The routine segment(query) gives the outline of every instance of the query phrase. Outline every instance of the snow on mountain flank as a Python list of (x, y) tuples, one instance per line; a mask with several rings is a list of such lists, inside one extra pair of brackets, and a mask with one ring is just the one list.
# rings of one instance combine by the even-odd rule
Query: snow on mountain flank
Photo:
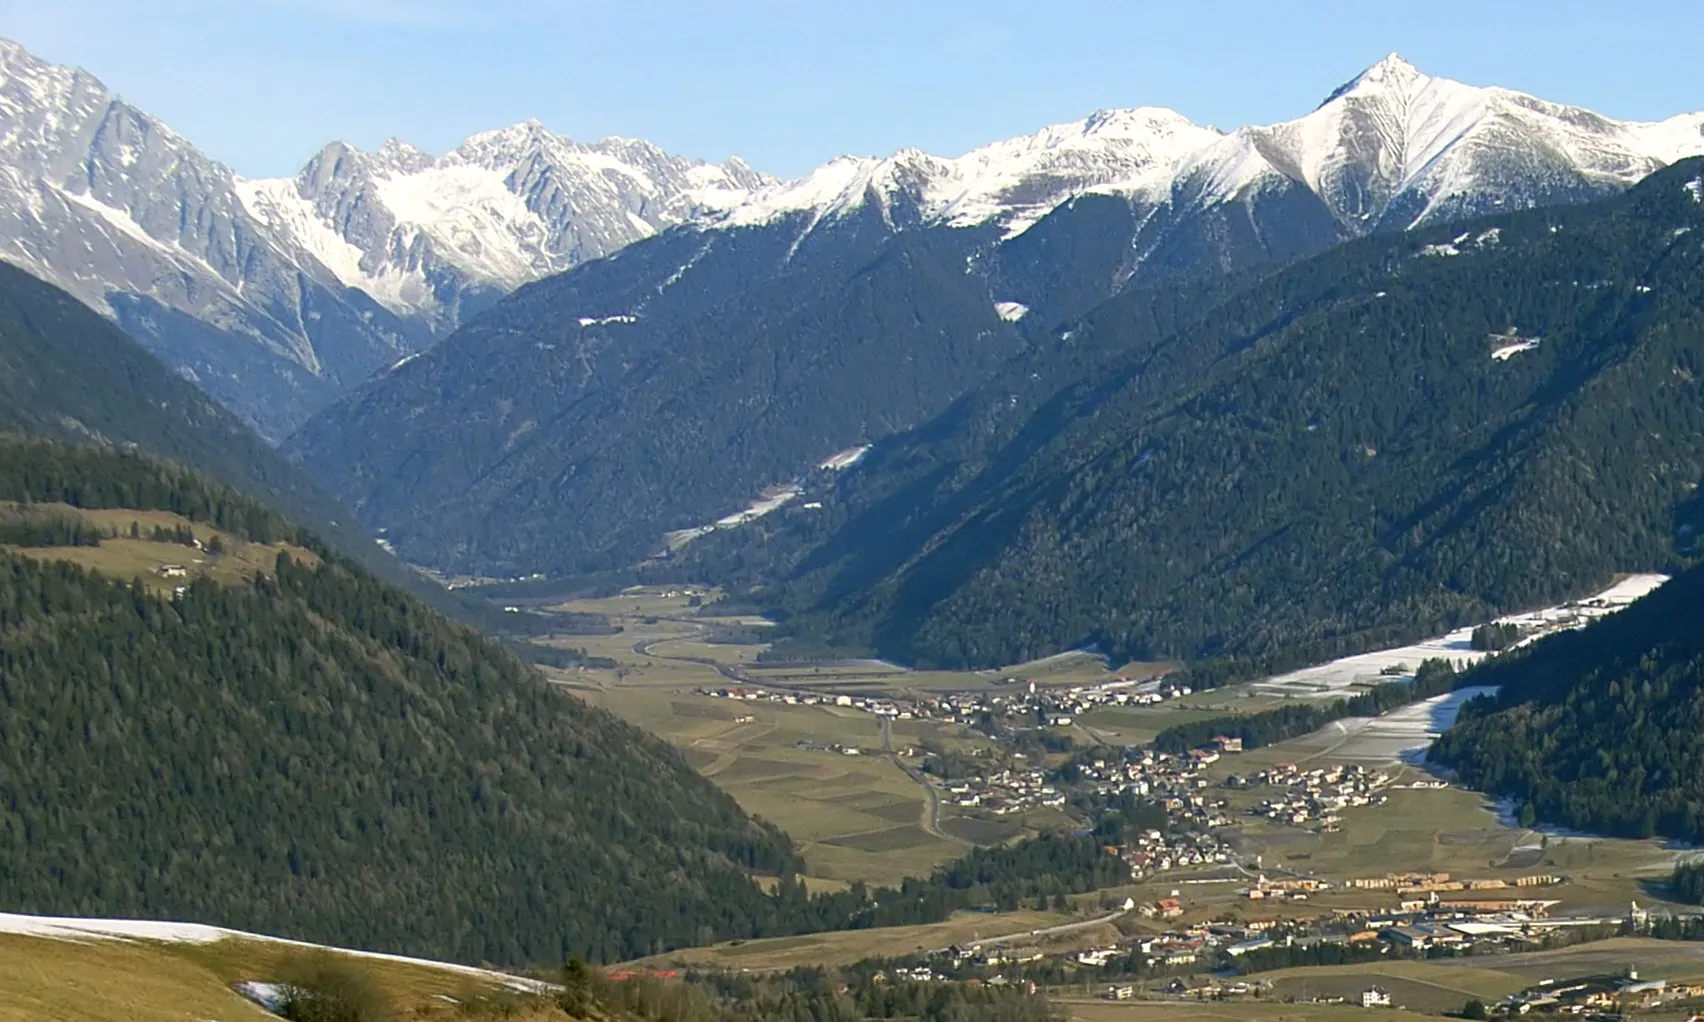
[(1001, 319), (1008, 322), (1016, 322), (1022, 319), (1029, 311), (1029, 307), (1019, 302), (1009, 301), (1003, 301), (994, 303), (994, 310)]
[[(1410, 675), (1424, 660), (1436, 658), (1458, 663), (1475, 663), (1490, 654), (1471, 648), (1472, 625), (1414, 644), (1351, 656), (1251, 683), (1250, 688), (1259, 694), (1303, 698), (1334, 698), (1349, 694), (1354, 686), (1391, 680), (1397, 667), (1405, 667)], [(1658, 574), (1634, 574), (1594, 595), (1581, 600), (1497, 619), (1499, 623), (1515, 623), (1525, 634), (1523, 645), (1541, 635), (1563, 630), (1581, 628), (1602, 617), (1618, 611), (1662, 585), (1669, 577)]]
[(885, 159), (843, 156), (798, 179), (758, 190), (748, 202), (704, 219), (709, 226), (742, 227), (803, 215), (806, 230), (877, 201), (885, 214), (904, 205), (920, 222), (965, 227), (995, 222), (1013, 237), (1068, 200), (1087, 193), (1121, 194), (1146, 203), (1207, 207), (1244, 200), (1250, 195), (1299, 183), (1320, 197), (1343, 226), (1362, 232), (1386, 222), (1404, 228), (1461, 214), (1463, 205), (1486, 201), (1497, 207), (1510, 179), (1575, 177), (1585, 185), (1624, 186), (1675, 160), (1704, 153), (1704, 114), (1687, 114), (1659, 122), (1621, 122), (1505, 89), (1477, 87), (1427, 75), (1393, 53), (1332, 93), (1315, 111), (1289, 122), (1241, 128), (1229, 134), (1198, 126), (1173, 111), (1153, 108), (1107, 110), (946, 159), (908, 148)]
[(849, 468), (858, 463), (870, 449), (872, 445), (865, 444), (843, 450), (826, 459), (818, 465), (819, 470), (840, 471)]
[(1699, 202), (1704, 203), (1704, 178), (1700, 178), (1686, 183), (1685, 188), (1695, 202)]
[(1491, 353), (1491, 358), (1495, 361), (1507, 361), (1515, 355), (1535, 349), (1540, 345), (1542, 339), (1536, 338), (1512, 342), (1494, 349)]
[(752, 226), (802, 212), (828, 219), (857, 209), (872, 196), (882, 200), (903, 194), (916, 200), (923, 221), (968, 226), (994, 221), (1005, 227), (1007, 236), (1019, 233), (1063, 202), (1092, 190), (1163, 192), (1182, 157), (1219, 137), (1217, 130), (1196, 126), (1175, 111), (1153, 108), (1100, 111), (1083, 120), (1050, 126), (1036, 133), (988, 144), (953, 160), (905, 149), (885, 159), (842, 156), (797, 180), (771, 186), (710, 223), (725, 226)]

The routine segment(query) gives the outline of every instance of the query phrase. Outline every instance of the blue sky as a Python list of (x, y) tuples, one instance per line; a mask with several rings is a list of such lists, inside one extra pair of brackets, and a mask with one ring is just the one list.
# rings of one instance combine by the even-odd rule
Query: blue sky
[(535, 117), (557, 132), (585, 140), (615, 134), (651, 139), (678, 153), (714, 159), (736, 154), (772, 174), (795, 175), (839, 153), (884, 154), (909, 145), (946, 155), (1110, 106), (1169, 105), (1198, 122), (1227, 128), (1294, 117), (1385, 53), (1396, 49), (1429, 73), (1522, 90), (1623, 118), (1652, 119), (1704, 107), (1704, 64), (1696, 55), (1704, 30), (1704, 5), (1694, 0), (1622, 4), (1493, 0), (1258, 2), (1010, 0), (556, 0), (0, 0), (0, 32), (53, 61), (82, 66), (240, 172), (252, 176), (290, 174), (327, 140), (340, 139), (371, 148), (393, 134), (437, 153), (476, 131)]

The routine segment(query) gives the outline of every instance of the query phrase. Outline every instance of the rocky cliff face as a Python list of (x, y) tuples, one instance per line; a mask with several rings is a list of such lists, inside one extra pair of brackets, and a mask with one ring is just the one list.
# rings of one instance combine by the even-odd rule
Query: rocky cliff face
[(394, 141), (371, 155), (340, 144), (329, 145), (293, 179), (246, 181), (84, 72), (43, 62), (14, 44), (0, 41), (0, 256), (66, 289), (113, 318), (158, 356), (273, 439), (280, 439), (319, 408), (384, 366), (421, 349), (469, 314), (518, 285), (604, 254), (692, 216), (731, 205), (768, 180), (735, 161), (721, 168), (673, 156), (647, 143), (613, 139), (582, 146), (529, 124), (477, 136), (439, 160)]

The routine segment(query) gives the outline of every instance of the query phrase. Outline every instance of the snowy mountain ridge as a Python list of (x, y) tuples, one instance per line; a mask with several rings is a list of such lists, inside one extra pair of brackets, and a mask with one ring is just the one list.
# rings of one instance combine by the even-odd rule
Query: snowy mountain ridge
[(584, 145), (549, 133), (534, 121), (474, 136), (441, 158), (394, 139), (372, 154), (338, 142), (325, 147), (293, 179), (245, 180), (83, 71), (52, 64), (0, 39), (0, 256), (55, 284), (114, 319), (148, 348), (266, 434), (279, 439), (320, 407), (380, 368), (426, 346), (467, 317), (521, 284), (603, 255), (695, 216), (729, 207), (772, 181), (736, 160), (717, 166), (672, 155), (647, 142), (614, 138)]
[(395, 312), (427, 316), (438, 329), (455, 325), (457, 303), (470, 288), (502, 292), (600, 256), (703, 213), (728, 209), (773, 180), (735, 159), (719, 166), (674, 156), (648, 142), (614, 137), (583, 144), (551, 133), (535, 120), (475, 135), (440, 158), (393, 138), (372, 154), (342, 143), (328, 144), (295, 178), (242, 181), (238, 187), (249, 212), (305, 249), (315, 252), (346, 286), (366, 291)]
[[(0, 257), (19, 264), (106, 313), (155, 353), (275, 440), (379, 369), (423, 349), (513, 290), (684, 224), (703, 234), (777, 226), (798, 244), (820, 227), (873, 208), (888, 231), (993, 225), (1007, 241), (1084, 195), (1113, 195), (1130, 203), (1136, 228), (1118, 282), (1142, 272), (1149, 281), (1227, 263), (1226, 246), (1280, 260), (1359, 234), (1550, 202), (1577, 201), (1622, 188), (1675, 159), (1704, 152), (1704, 115), (1690, 114), (1655, 123), (1621, 122), (1505, 89), (1476, 87), (1425, 75), (1394, 54), (1359, 74), (1301, 119), (1222, 132), (1161, 108), (1110, 109), (946, 158), (907, 148), (884, 158), (840, 157), (792, 181), (778, 181), (733, 158), (718, 165), (672, 155), (645, 141), (613, 137), (586, 144), (553, 134), (534, 120), (474, 135), (441, 156), (393, 138), (371, 153), (338, 141), (327, 145), (291, 178), (244, 180), (83, 71), (49, 64), (0, 39)], [(1031, 307), (1046, 296), (1021, 290), (995, 299)]]
[(889, 208), (897, 200), (908, 199), (917, 222), (971, 227), (994, 219), (1015, 234), (1074, 196), (1093, 190), (1163, 188), (1183, 158), (1222, 137), (1215, 129), (1198, 127), (1174, 111), (1158, 108), (1101, 110), (1082, 120), (1049, 126), (1033, 134), (992, 143), (955, 158), (942, 158), (909, 148), (886, 158), (841, 156), (800, 179), (768, 186), (725, 213), (702, 218), (706, 226), (752, 226), (802, 212), (820, 218), (845, 215), (873, 196)]
[(750, 226), (805, 212), (816, 220), (845, 215), (873, 198), (887, 207), (911, 208), (919, 223), (969, 226), (994, 221), (1013, 237), (1071, 198), (1090, 193), (1122, 194), (1144, 202), (1203, 208), (1235, 202), (1252, 192), (1287, 184), (1301, 184), (1324, 201), (1341, 224), (1353, 230), (1377, 226), (1409, 227), (1454, 215), (1477, 192), (1508, 187), (1512, 159), (1528, 171), (1547, 172), (1549, 163), (1610, 187), (1625, 187), (1668, 163), (1704, 152), (1704, 113), (1683, 114), (1660, 122), (1622, 122), (1506, 89), (1472, 86), (1425, 74), (1394, 52), (1331, 93), (1317, 109), (1296, 120), (1226, 132), (1194, 124), (1176, 111), (1160, 108), (1115, 109), (988, 145), (951, 160), (909, 148), (884, 159), (840, 157), (798, 180), (771, 185), (724, 214), (703, 218), (708, 226)]

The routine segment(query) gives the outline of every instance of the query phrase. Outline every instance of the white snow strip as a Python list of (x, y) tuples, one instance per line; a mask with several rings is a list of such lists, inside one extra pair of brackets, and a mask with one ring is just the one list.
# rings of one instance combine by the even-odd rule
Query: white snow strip
[(1540, 337), (1516, 341), (1499, 347), (1491, 352), (1491, 358), (1495, 361), (1507, 361), (1515, 355), (1537, 348), (1541, 342)]
[(995, 313), (1003, 320), (1007, 322), (1016, 322), (1022, 319), (1029, 311), (1028, 305), (1013, 301), (1001, 301), (994, 304)]
[(1685, 188), (1695, 202), (1704, 203), (1704, 178), (1700, 178), (1686, 183)]
[(242, 981), (234, 985), (235, 990), (242, 996), (257, 1004), (268, 1012), (277, 1013), (284, 1005), (287, 989), (283, 984), (259, 981)]
[[(1442, 659), (1457, 663), (1475, 663), (1489, 655), (1471, 648), (1472, 625), (1410, 645), (1351, 656), (1252, 683), (1250, 687), (1260, 694), (1312, 699), (1336, 699), (1351, 693), (1352, 688), (1394, 680), (1382, 672), (1404, 666), (1411, 673), (1426, 659)], [(1531, 633), (1522, 644), (1557, 631), (1583, 627), (1597, 619), (1621, 609), (1665, 583), (1669, 577), (1658, 574), (1635, 574), (1591, 597), (1527, 613), (1498, 618), (1498, 623), (1512, 623)]]
[(550, 989), (550, 984), (501, 972), (457, 964), (383, 953), (331, 947), (202, 924), (161, 921), (37, 916), (0, 912), (0, 933), (74, 941), (89, 940), (148, 940), (169, 943), (208, 944), (230, 939), (264, 942), (295, 947), (326, 950), (361, 958), (405, 964), (452, 972), (496, 982), (517, 990), (541, 992)]
[(630, 324), (638, 322), (639, 317), (633, 315), (622, 314), (595, 318), (589, 317), (579, 317), (578, 322), (579, 326), (583, 327), (617, 324)]
[(1329, 748), (1329, 758), (1339, 761), (1372, 761), (1384, 763), (1421, 762), (1434, 741), (1455, 722), (1463, 706), (1477, 696), (1495, 694), (1497, 686), (1475, 686), (1460, 689), (1401, 707), (1377, 718), (1348, 718), (1338, 721), (1303, 740), (1311, 747), (1325, 743)]
[(1461, 250), (1453, 243), (1427, 244), (1420, 250), (1419, 255), (1426, 257), (1448, 257), (1462, 255)]
[(784, 506), (799, 496), (801, 492), (797, 487), (789, 486), (768, 491), (742, 511), (731, 514), (717, 520), (715, 524), (717, 528), (735, 527), (764, 516)]
[(839, 471), (850, 467), (858, 463), (870, 449), (872, 445), (865, 444), (840, 451), (818, 465), (819, 470)]

